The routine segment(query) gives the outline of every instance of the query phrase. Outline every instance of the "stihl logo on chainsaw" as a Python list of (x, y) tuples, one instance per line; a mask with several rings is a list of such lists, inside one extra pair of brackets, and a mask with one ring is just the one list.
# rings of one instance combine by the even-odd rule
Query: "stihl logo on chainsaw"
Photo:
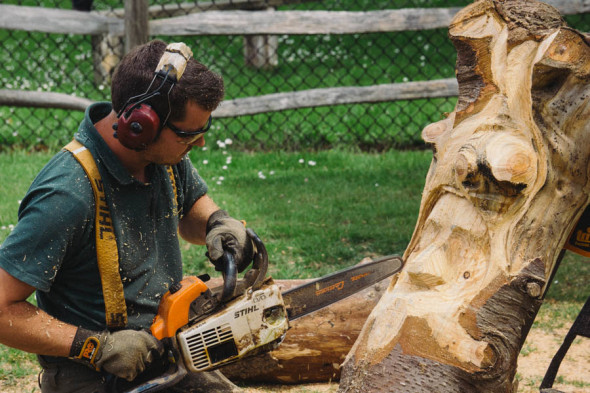
[(259, 311), (258, 307), (255, 305), (253, 305), (253, 306), (239, 310), (234, 313), (234, 318), (236, 319), (246, 315), (253, 312), (258, 311)]

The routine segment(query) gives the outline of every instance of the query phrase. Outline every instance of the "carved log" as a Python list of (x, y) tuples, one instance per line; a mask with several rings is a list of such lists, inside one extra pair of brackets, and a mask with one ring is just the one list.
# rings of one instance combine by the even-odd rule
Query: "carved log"
[(424, 128), (422, 136), (433, 147), (434, 155), (427, 177), (415, 230), (404, 256), (406, 264), (397, 281), (389, 287), (369, 317), (343, 366), (339, 392), (516, 392), (515, 376), (517, 356), (538, 310), (560, 252), (572, 228), (589, 202), (590, 112), (590, 49), (583, 35), (567, 27), (556, 9), (538, 1), (498, 0), (479, 0), (459, 12), (451, 23), (449, 33), (458, 53), (457, 70), (459, 98), (454, 111), (447, 119)]
[[(241, 362), (225, 366), (221, 370), (228, 378), (234, 381), (279, 383), (286, 384), (337, 381), (340, 377), (340, 366), (358, 336), (367, 317), (391, 281), (391, 277), (350, 297), (316, 312), (293, 321), (283, 343), (274, 351), (246, 359)], [(309, 281), (307, 280), (275, 280), (282, 291)], [(207, 285), (214, 287), (221, 284), (220, 279), (214, 279)]]

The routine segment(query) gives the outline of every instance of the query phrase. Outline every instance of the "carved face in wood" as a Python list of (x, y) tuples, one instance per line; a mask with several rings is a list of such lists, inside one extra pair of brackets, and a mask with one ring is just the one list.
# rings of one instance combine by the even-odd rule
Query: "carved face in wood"
[[(450, 28), (450, 35), (458, 51), (457, 74), (460, 96), (455, 111), (444, 120), (430, 125), (423, 130), (423, 138), (433, 146), (434, 156), (427, 178), (415, 233), (405, 253), (406, 267), (376, 307), (365, 329), (371, 329), (357, 341), (372, 364), (379, 362), (397, 347), (404, 353), (442, 362), (469, 372), (477, 372), (516, 361), (512, 352), (502, 346), (520, 346), (526, 334), (522, 318), (533, 319), (558, 255), (569, 233), (588, 201), (590, 140), (590, 50), (582, 35), (566, 27), (554, 9), (539, 12), (536, 25), (520, 26), (527, 9), (527, 2), (495, 2), (478, 1), (457, 15)], [(492, 337), (489, 333), (498, 330), (498, 324), (506, 326), (508, 340)]]

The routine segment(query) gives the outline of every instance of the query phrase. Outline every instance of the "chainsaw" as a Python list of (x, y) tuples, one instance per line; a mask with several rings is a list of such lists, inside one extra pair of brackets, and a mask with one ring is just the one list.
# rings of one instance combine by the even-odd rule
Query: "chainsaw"
[(210, 277), (206, 275), (185, 277), (182, 281), (171, 286), (169, 290), (162, 298), (158, 312), (150, 329), (153, 336), (162, 341), (167, 349), (166, 366), (157, 377), (145, 381), (125, 392), (130, 393), (156, 392), (176, 384), (190, 372), (210, 371), (245, 358), (276, 349), (284, 339), (289, 327), (289, 322), (318, 310), (354, 294), (400, 271), (404, 263), (399, 256), (388, 256), (336, 272), (288, 290), (282, 293), (270, 277), (266, 277), (268, 266), (268, 255), (263, 243), (252, 229), (246, 230), (255, 247), (252, 265), (241, 280), (237, 278), (236, 266), (230, 253), (224, 254), (223, 286), (210, 289), (205, 283)]

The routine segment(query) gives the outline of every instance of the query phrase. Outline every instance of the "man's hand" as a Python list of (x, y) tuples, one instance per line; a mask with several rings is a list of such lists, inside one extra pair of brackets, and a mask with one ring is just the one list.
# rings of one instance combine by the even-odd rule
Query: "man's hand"
[(71, 358), (99, 371), (103, 370), (116, 376), (132, 381), (159, 355), (164, 354), (164, 348), (161, 342), (146, 331), (123, 330), (112, 333), (107, 331), (95, 332), (79, 328), (74, 339), (70, 352)]
[(206, 244), (208, 251), (208, 256), (216, 267), (216, 270), (221, 271), (224, 267), (215, 262), (221, 261), (224, 251), (230, 252), (234, 257), (238, 272), (245, 270), (252, 260), (253, 254), (253, 247), (252, 242), (247, 233), (244, 224), (240, 221), (229, 216), (227, 212), (223, 210), (218, 210), (209, 217), (207, 224)]

